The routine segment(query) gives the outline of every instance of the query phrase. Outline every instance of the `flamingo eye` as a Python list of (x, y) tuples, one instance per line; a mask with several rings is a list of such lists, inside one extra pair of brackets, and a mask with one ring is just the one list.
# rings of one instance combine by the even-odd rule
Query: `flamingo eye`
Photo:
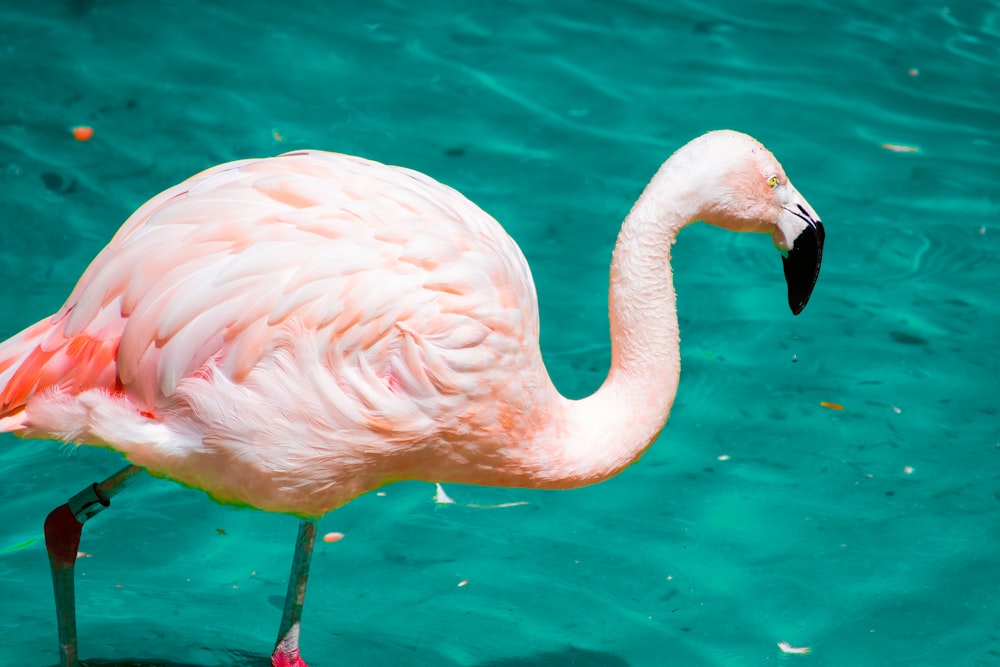
[(779, 180), (777, 176), (773, 176), (768, 179), (768, 184), (772, 189), (777, 187), (779, 183)]

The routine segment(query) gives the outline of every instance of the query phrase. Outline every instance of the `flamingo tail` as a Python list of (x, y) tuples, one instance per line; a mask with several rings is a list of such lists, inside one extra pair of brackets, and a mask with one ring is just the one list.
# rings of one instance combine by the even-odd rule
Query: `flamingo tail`
[(57, 316), (40, 321), (0, 344), (0, 432), (17, 432), (28, 428), (26, 410), (34, 397), (57, 391), (72, 395), (94, 388), (106, 388), (110, 391), (121, 391), (121, 385), (117, 375), (116, 361), (119, 337), (95, 337), (84, 331), (68, 337), (65, 330), (65, 319)]

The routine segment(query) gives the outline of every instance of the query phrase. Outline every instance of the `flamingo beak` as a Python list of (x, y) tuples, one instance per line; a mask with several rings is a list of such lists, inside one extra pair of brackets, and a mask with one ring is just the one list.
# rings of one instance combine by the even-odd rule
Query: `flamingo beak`
[(819, 276), (825, 237), (825, 232), (822, 224), (810, 210), (801, 205), (797, 205), (798, 212), (785, 206), (785, 210), (806, 222), (805, 227), (794, 240), (792, 248), (783, 254), (784, 273), (788, 289), (788, 299), (793, 315), (798, 315), (806, 306)]

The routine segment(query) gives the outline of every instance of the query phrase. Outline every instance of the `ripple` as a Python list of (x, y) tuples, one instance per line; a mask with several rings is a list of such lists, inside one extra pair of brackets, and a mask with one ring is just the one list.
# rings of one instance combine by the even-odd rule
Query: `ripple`
[(990, 272), (996, 263), (998, 245), (971, 223), (965, 229), (959, 230), (950, 229), (936, 230), (932, 233), (903, 228), (894, 230), (892, 234), (877, 234), (871, 238), (878, 242), (878, 248), (869, 251), (868, 260), (872, 269), (868, 274), (882, 283), (897, 283), (914, 282), (918, 284), (940, 283), (944, 279), (960, 275), (975, 281), (977, 275), (984, 275)]
[[(0, 257), (5, 283), (0, 299), (7, 333), (57, 308), (81, 270), (129, 212), (151, 195), (215, 161), (309, 147), (330, 148), (418, 168), (460, 188), (506, 223), (532, 260), (541, 301), (546, 356), (559, 387), (579, 396), (597, 388), (607, 371), (607, 269), (616, 227), (655, 168), (680, 144), (708, 128), (731, 127), (758, 135), (775, 153), (828, 226), (823, 272), (809, 308), (796, 319), (788, 315), (779, 260), (766, 236), (734, 235), (702, 225), (685, 230), (673, 252), (685, 356), (678, 401), (663, 438), (640, 462), (606, 484), (564, 493), (510, 491), (512, 501), (531, 497), (523, 513), (457, 512), (434, 506), (428, 485), (392, 485), (323, 519), (350, 539), (319, 545), (311, 579), (305, 640), (327, 651), (307, 654), (311, 664), (444, 665), (654, 664), (667, 645), (676, 664), (752, 664), (781, 659), (775, 641), (800, 641), (832, 664), (985, 664), (996, 661), (989, 643), (997, 566), (989, 538), (1000, 524), (995, 473), (982, 463), (997, 454), (997, 258), (1000, 253), (1000, 2), (882, 3), (860, 0), (749, 3), (735, 0), (506, 2), (228, 3), (129, 3), (0, 3), (0, 63), (6, 85), (0, 99)], [(283, 595), (294, 520), (221, 507), (178, 485), (148, 479), (86, 528), (87, 576), (80, 579), (81, 641), (90, 656), (163, 656), (198, 664), (252, 663), (269, 651), (275, 618), (266, 600)], [(20, 603), (0, 606), (0, 643), (10, 664), (54, 662), (56, 646), (40, 522), (51, 507), (121, 464), (111, 453), (3, 438), (0, 450), (0, 499), (8, 510), (0, 542), (4, 594)], [(96, 129), (91, 142), (75, 142), (67, 129), (83, 121)], [(886, 142), (919, 145), (917, 154), (891, 154), (879, 147)], [(210, 655), (221, 631), (236, 654)]]

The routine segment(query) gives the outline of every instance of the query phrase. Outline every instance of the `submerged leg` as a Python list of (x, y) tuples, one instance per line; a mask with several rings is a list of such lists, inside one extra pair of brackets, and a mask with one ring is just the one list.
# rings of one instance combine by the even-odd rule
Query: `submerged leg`
[(123, 488), (130, 477), (142, 469), (130, 464), (100, 483), (94, 483), (51, 512), (46, 519), (44, 526), (45, 539), (53, 579), (60, 646), (60, 667), (78, 667), (75, 609), (74, 572), (83, 523), (109, 505), (111, 497)]
[(308, 667), (299, 654), (299, 635), (301, 614), (303, 606), (311, 558), (317, 531), (317, 524), (315, 520), (303, 520), (299, 528), (293, 560), (278, 639), (272, 658), (272, 667)]

